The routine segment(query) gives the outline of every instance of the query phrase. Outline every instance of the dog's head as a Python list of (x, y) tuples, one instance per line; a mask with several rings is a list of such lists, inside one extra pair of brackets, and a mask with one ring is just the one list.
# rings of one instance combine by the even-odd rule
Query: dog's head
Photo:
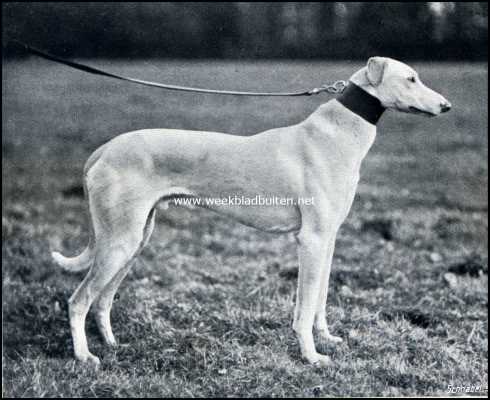
[(392, 109), (408, 113), (421, 114), (429, 116), (435, 116), (451, 110), (451, 103), (438, 93), (432, 90), (423, 84), (415, 70), (404, 63), (389, 58), (381, 57), (372, 57), (368, 61), (366, 66), (352, 76), (350, 80), (378, 99), (385, 108)]

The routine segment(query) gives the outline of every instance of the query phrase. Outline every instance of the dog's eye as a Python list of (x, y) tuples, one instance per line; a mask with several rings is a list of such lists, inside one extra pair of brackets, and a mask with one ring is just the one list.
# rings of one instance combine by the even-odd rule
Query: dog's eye
[(407, 78), (410, 82), (415, 83), (416, 81), (416, 80), (415, 76), (411, 76)]

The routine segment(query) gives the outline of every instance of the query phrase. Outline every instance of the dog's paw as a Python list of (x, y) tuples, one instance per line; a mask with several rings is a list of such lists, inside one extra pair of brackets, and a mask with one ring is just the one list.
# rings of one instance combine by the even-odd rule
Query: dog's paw
[(106, 345), (107, 346), (112, 349), (116, 349), (118, 347), (118, 343), (114, 336), (112, 334), (111, 336), (105, 337), (103, 338)]
[(78, 360), (85, 365), (93, 367), (97, 370), (99, 368), (101, 363), (99, 358), (90, 353), (87, 354), (82, 356), (77, 356)]
[(316, 367), (324, 367), (331, 366), (332, 362), (329, 356), (317, 353), (313, 356), (306, 359), (311, 364)]
[(328, 331), (320, 331), (319, 334), (320, 337), (323, 341), (335, 344), (339, 344), (343, 342), (343, 340), (341, 337), (330, 334)]
[(92, 364), (95, 368), (99, 368), (99, 367), (101, 363), (99, 358), (93, 355), (90, 355), (87, 361), (91, 366)]

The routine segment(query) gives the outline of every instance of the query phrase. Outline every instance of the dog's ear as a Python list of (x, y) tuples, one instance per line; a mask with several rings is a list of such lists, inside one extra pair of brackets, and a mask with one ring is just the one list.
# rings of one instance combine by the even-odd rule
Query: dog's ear
[(387, 63), (385, 58), (381, 57), (370, 57), (367, 63), (367, 77), (372, 86), (378, 86), (381, 82), (383, 78), (384, 70)]

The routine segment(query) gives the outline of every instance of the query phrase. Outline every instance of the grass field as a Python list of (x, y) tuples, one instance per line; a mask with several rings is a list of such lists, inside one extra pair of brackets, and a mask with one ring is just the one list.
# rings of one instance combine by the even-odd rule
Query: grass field
[[(388, 112), (380, 122), (377, 140), (364, 163), (354, 207), (338, 235), (327, 314), (333, 333), (344, 337), (344, 343), (336, 348), (319, 343), (319, 350), (331, 356), (334, 365), (321, 370), (301, 362), (297, 342), (291, 330), (297, 270), (294, 236), (261, 233), (203, 209), (191, 210), (175, 207), (158, 212), (156, 229), (150, 242), (120, 288), (112, 316), (114, 331), (121, 345), (117, 351), (104, 349), (91, 314), (86, 322), (91, 351), (102, 358), (102, 369), (96, 373), (74, 362), (65, 303), (84, 275), (61, 272), (50, 259), (50, 249), (59, 249), (75, 255), (87, 242), (87, 216), (80, 190), (83, 162), (96, 147), (119, 133), (135, 129), (155, 127), (213, 130), (245, 135), (301, 121), (329, 96), (300, 99), (260, 99), (172, 93), (92, 76), (39, 60), (3, 63), (2, 179), (3, 343), (3, 396), (139, 396), (271, 396), (442, 395), (449, 385), (488, 385), (488, 246), (488, 157), (487, 64), (415, 64), (423, 80), (451, 100), (454, 108), (449, 114), (431, 119)], [(287, 90), (309, 88), (330, 80), (345, 79), (359, 67), (359, 63), (283, 62), (225, 63), (203, 62), (115, 62), (95, 60), (90, 63), (140, 78), (195, 86), (255, 90)]]

